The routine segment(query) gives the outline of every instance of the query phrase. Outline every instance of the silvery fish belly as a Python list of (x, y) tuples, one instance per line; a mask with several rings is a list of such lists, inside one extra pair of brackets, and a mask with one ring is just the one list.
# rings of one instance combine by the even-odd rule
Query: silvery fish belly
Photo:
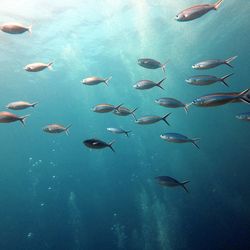
[(173, 98), (159, 98), (155, 100), (155, 104), (156, 103), (162, 106), (171, 108), (186, 107), (184, 106), (186, 105), (181, 102)]
[(192, 68), (197, 69), (209, 69), (214, 68), (225, 63), (225, 61), (223, 60), (219, 60), (219, 59), (217, 60), (209, 60), (201, 62), (198, 63), (192, 66)]
[(152, 124), (157, 122), (161, 120), (162, 120), (162, 118), (158, 116), (147, 116), (145, 117), (140, 118), (135, 122), (139, 124), (140, 124), (144, 125), (143, 124), (147, 125), (148, 124)]
[(205, 85), (209, 85), (217, 82), (221, 80), (220, 79), (214, 76), (206, 75), (201, 75), (197, 76), (193, 76), (185, 81), (188, 83), (194, 85), (199, 85), (201, 86)]

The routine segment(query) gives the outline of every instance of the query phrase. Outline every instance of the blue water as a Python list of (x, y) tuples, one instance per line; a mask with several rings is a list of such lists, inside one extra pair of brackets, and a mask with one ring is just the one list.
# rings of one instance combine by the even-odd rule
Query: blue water
[[(179, 23), (172, 18), (183, 9), (204, 1), (188, 0), (99, 0), (65, 0), (61, 1), (37, 0), (22, 0), (16, 1), (2, 0), (0, 9), (1, 23), (14, 21), (34, 26), (32, 34), (12, 35), (0, 32), (0, 90), (1, 94), (0, 105), (3, 112), (8, 103), (19, 100), (40, 101), (36, 108), (13, 112), (19, 115), (31, 114), (23, 128), (20, 122), (0, 125), (1, 150), (0, 163), (0, 250), (41, 250), (45, 249), (62, 250), (142, 250), (215, 250), (219, 249), (236, 250), (250, 250), (250, 216), (249, 161), (250, 145), (249, 123), (236, 119), (234, 115), (250, 110), (246, 103), (238, 103), (212, 108), (200, 108), (192, 106), (188, 115), (181, 109), (168, 109), (155, 104), (154, 99), (162, 97), (174, 97), (186, 103), (201, 95), (217, 92), (237, 92), (249, 88), (250, 43), (249, 22), (250, 2), (245, 0), (225, 0), (217, 12), (213, 11), (199, 19), (186, 23)], [(231, 57), (237, 55), (233, 69), (223, 66), (203, 72), (220, 76), (235, 72), (234, 76), (228, 79), (229, 89), (220, 83), (203, 87), (192, 86), (183, 81), (188, 77), (201, 73), (191, 68), (194, 63), (207, 59)], [(131, 109), (137, 107), (136, 116), (153, 115), (162, 115), (172, 112), (169, 118), (170, 128), (162, 122), (146, 126), (134, 124), (133, 116), (121, 117), (111, 114), (92, 113), (91, 108), (100, 103), (123, 104)], [(144, 91), (136, 90), (132, 87), (137, 80), (148, 79), (159, 82), (163, 76), (162, 71), (145, 69), (137, 65), (137, 59), (143, 57), (153, 58), (163, 62), (169, 61), (167, 65), (167, 80), (163, 83), (164, 91), (159, 88)], [(168, 143), (159, 138), (161, 133), (174, 132), (201, 138), (198, 149), (191, 144), (178, 144)], [(163, 188), (155, 182), (154, 176), (167, 175), (180, 180), (190, 180), (188, 194), (181, 188)], [(93, 137), (109, 142), (115, 139), (114, 154), (110, 149), (90, 150), (83, 145), (82, 141)], [(70, 136), (43, 133), (42, 128), (50, 123), (71, 124)], [(25, 72), (23, 66), (37, 62), (54, 62), (54, 70), (35, 73)], [(93, 75), (104, 77), (113, 76), (108, 87), (103, 84), (95, 86), (87, 86), (80, 83), (82, 79)], [(129, 138), (123, 135), (114, 135), (106, 131), (106, 127), (120, 127), (133, 131)]]

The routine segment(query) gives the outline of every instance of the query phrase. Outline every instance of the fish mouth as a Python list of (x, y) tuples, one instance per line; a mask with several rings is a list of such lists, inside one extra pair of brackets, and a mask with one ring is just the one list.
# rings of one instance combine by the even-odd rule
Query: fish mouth
[(139, 87), (137, 85), (133, 85), (133, 88), (137, 89)]
[(166, 136), (162, 135), (160, 135), (161, 140), (162, 139), (166, 139)]
[(189, 79), (185, 79), (185, 83), (186, 82), (190, 84), (192, 81)]
[(196, 65), (192, 65), (192, 68), (195, 69), (198, 67)]

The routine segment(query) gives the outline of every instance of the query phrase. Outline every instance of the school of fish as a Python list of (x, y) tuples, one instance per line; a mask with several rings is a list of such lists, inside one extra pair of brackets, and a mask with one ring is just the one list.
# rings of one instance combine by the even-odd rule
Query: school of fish
[[(172, 97), (162, 97), (155, 100), (155, 103), (166, 108), (183, 108), (187, 114), (190, 106), (205, 107), (211, 107), (240, 102), (250, 104), (250, 89), (243, 90), (241, 89), (237, 92), (231, 92), (211, 93), (196, 98), (189, 103), (185, 103)], [(135, 114), (137, 107), (130, 109), (121, 104), (116, 105), (112, 104), (101, 103), (94, 106), (91, 110), (97, 113), (112, 113), (119, 116), (133, 116), (135, 124), (142, 125), (150, 125), (162, 121), (169, 126), (168, 119), (171, 113), (163, 115), (148, 115), (137, 118)], [(137, 81), (132, 87), (137, 90), (149, 90), (155, 87), (164, 90), (163, 84), (166, 79), (165, 75), (166, 71), (167, 62), (160, 62), (151, 58), (139, 58), (136, 64), (149, 70), (161, 69), (164, 75), (162, 79), (157, 82), (147, 79)], [(199, 18), (213, 10), (218, 10), (224, 0), (219, 0), (215, 3), (211, 4), (202, 4), (190, 7), (178, 13), (174, 19), (179, 22), (188, 22)], [(220, 82), (227, 87), (230, 87), (225, 80), (234, 74), (232, 73), (223, 76), (203, 75), (194, 75), (185, 80), (188, 84), (196, 86), (206, 86)], [(233, 56), (226, 59), (206, 59), (191, 66), (195, 70), (208, 70), (222, 65), (226, 65), (233, 68), (231, 64), (238, 56)], [(192, 143), (196, 148), (200, 148), (197, 143), (201, 138), (191, 138), (185, 135), (178, 133), (165, 133), (160, 135), (161, 139), (167, 142), (174, 143)], [(28, 26), (18, 23), (5, 23), (0, 26), (1, 31), (12, 35), (22, 34), (26, 32), (32, 33), (32, 25)], [(179, 181), (169, 176), (159, 176), (154, 178), (161, 186), (172, 187), (182, 187), (187, 193), (188, 191), (185, 185), (190, 181)], [(106, 142), (96, 138), (84, 139), (83, 144), (90, 149), (101, 149), (108, 148), (115, 152), (113, 145), (115, 141)], [(25, 119), (31, 115), (19, 116), (10, 112), (4, 111), (0, 111), (0, 123), (10, 123), (19, 121), (25, 126)], [(109, 86), (112, 76), (105, 78), (97, 76), (89, 76), (80, 81), (83, 85), (92, 86), (102, 84)], [(52, 69), (53, 62), (34, 62), (24, 66), (24, 70), (32, 73), (42, 71), (46, 69)], [(69, 129), (72, 125), (66, 126), (54, 123), (46, 125), (41, 129), (46, 133), (55, 134), (62, 133), (69, 134)], [(31, 108), (35, 108), (38, 102), (19, 101), (15, 101), (6, 105), (7, 109), (16, 111)], [(123, 134), (128, 137), (132, 131), (127, 129), (110, 127), (106, 130), (113, 134)], [(235, 118), (244, 121), (250, 121), (250, 110), (236, 115)]]

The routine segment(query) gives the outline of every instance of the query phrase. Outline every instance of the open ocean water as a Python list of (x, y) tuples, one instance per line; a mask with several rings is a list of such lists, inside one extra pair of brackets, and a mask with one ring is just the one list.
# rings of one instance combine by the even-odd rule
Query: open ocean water
[[(175, 109), (166, 108), (155, 104), (154, 99), (162, 97), (174, 97), (187, 104), (202, 95), (219, 92), (239, 92), (249, 88), (250, 44), (249, 16), (250, 10), (250, 0), (224, 0), (219, 9), (190, 22), (177, 22), (174, 18), (180, 11), (196, 4), (216, 2), (211, 0), (67, 0), (0, 0), (0, 23), (17, 22), (32, 26), (32, 34), (13, 35), (0, 32), (0, 101), (1, 111), (7, 111), (5, 107), (8, 103), (21, 100), (38, 103), (36, 107), (12, 112), (18, 115), (30, 114), (24, 127), (20, 122), (9, 124), (0, 124), (0, 219), (0, 250), (7, 250), (228, 250), (250, 250), (250, 191), (249, 187), (250, 167), (249, 159), (250, 149), (249, 123), (236, 119), (235, 114), (250, 111), (250, 106), (244, 102), (209, 108), (191, 106), (187, 116), (183, 108)], [(162, 116), (171, 112), (168, 120), (171, 126), (161, 122), (145, 126), (135, 124), (132, 116), (122, 117), (109, 113), (101, 115), (90, 110), (99, 103), (121, 104), (132, 109), (137, 107), (136, 118), (151, 114)], [(158, 88), (142, 91), (134, 89), (133, 85), (142, 78), (158, 82), (164, 77), (161, 69), (145, 69), (137, 64), (137, 58), (153, 58), (167, 64), (165, 81), (162, 85), (165, 91)], [(185, 78), (202, 73), (220, 76), (235, 72), (228, 80), (229, 88), (220, 83), (207, 86), (193, 86), (186, 83)], [(199, 71), (191, 68), (193, 64), (203, 60), (218, 58), (225, 59), (238, 54), (232, 68), (225, 65), (209, 70)], [(176, 132), (192, 137), (198, 137), (200, 150), (189, 143), (179, 144), (169, 143), (161, 139), (159, 135), (167, 132)], [(187, 194), (181, 187), (169, 188), (160, 186), (154, 178), (160, 175), (167, 175), (181, 181), (189, 180)], [(90, 150), (82, 142), (90, 138), (98, 138), (107, 142), (114, 140), (115, 154), (110, 149)], [(45, 133), (41, 128), (50, 123), (71, 124), (70, 135)], [(23, 66), (35, 62), (54, 62), (53, 69), (34, 73), (25, 71)], [(106, 78), (112, 76), (108, 87), (103, 84), (92, 86), (83, 85), (80, 81), (92, 75)], [(107, 127), (119, 127), (132, 131), (129, 136), (112, 134), (107, 131)]]

